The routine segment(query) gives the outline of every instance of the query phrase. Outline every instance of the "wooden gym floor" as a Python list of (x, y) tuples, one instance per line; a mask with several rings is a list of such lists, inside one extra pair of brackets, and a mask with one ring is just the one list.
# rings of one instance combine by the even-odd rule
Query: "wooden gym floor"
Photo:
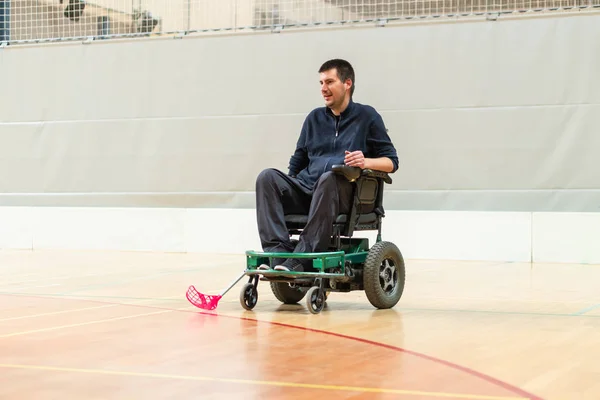
[(259, 284), (259, 302), (252, 312), (241, 309), (238, 298), (243, 279), (222, 299), (216, 311), (206, 312), (192, 307), (185, 298), (185, 290), (193, 283), (203, 293), (218, 293), (240, 274), (244, 266), (244, 255), (171, 254), (79, 251), (0, 251), (0, 399), (315, 399), (507, 399), (600, 400), (600, 266), (578, 265), (407, 260), (407, 282), (403, 298), (394, 310), (374, 310), (362, 292), (331, 293), (326, 309), (319, 315), (311, 315), (304, 304), (284, 306), (277, 302), (264, 281)]

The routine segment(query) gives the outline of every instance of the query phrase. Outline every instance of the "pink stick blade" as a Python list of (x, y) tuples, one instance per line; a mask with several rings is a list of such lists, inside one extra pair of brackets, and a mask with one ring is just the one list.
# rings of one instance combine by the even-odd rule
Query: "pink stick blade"
[(206, 310), (213, 310), (216, 308), (221, 297), (220, 295), (206, 295), (198, 292), (193, 285), (188, 288), (186, 293), (186, 297), (191, 304), (199, 308)]

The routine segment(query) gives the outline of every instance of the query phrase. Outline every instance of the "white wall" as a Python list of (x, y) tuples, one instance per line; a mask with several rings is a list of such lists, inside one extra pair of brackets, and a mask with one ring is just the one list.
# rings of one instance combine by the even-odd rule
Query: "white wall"
[[(0, 212), (0, 248), (21, 249), (78, 249), (180, 252), (238, 253), (248, 250), (261, 250), (257, 233), (254, 209), (110, 208), (1, 207)], [(597, 244), (600, 237), (600, 214), (570, 213), (535, 213), (515, 212), (401, 211), (387, 211), (384, 221), (383, 239), (396, 243), (406, 259), (427, 259), (484, 260), (518, 262), (600, 263), (600, 250)], [(372, 244), (377, 232), (358, 232), (356, 236), (369, 238)]]

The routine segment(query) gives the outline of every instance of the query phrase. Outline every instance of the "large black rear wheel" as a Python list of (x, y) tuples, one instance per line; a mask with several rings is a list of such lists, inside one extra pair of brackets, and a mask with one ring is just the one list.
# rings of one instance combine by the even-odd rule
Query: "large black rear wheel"
[(405, 265), (403, 257), (400, 251), (394, 243), (384, 241), (375, 243), (369, 251), (364, 265), (363, 276), (364, 289), (369, 302), (375, 307), (381, 309), (386, 309), (394, 307), (400, 299), (403, 293), (405, 282)]

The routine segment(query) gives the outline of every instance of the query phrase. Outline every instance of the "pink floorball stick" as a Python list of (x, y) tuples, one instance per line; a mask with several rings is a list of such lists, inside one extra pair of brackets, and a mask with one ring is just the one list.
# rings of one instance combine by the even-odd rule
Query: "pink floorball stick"
[(245, 271), (233, 282), (223, 291), (217, 295), (209, 295), (198, 292), (196, 288), (192, 284), (188, 289), (186, 293), (186, 297), (191, 304), (201, 309), (208, 310), (213, 310), (217, 308), (218, 303), (223, 296), (245, 276)]

